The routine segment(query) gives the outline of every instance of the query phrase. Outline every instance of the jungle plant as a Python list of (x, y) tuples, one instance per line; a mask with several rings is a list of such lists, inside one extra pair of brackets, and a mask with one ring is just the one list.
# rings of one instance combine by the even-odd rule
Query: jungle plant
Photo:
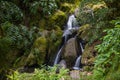
[[(110, 73), (118, 75), (116, 74), (118, 74), (117, 72), (119, 69), (120, 64), (119, 60), (120, 56), (120, 50), (119, 52), (120, 46), (120, 35), (119, 37), (120, 33), (120, 20), (114, 20), (110, 22), (112, 23), (116, 26), (115, 27), (111, 29), (107, 29), (103, 31), (106, 32), (107, 36), (106, 34), (102, 39), (102, 44), (99, 45), (95, 48), (97, 49), (99, 54), (96, 59), (95, 63), (94, 78), (96, 80), (109, 80), (107, 77), (107, 75), (110, 75)], [(120, 79), (119, 76), (112, 75), (109, 77), (113, 78), (113, 77), (115, 78), (111, 80), (116, 80)]]
[(48, 67), (47, 71), (45, 68), (39, 69), (35, 69), (35, 72), (30, 74), (26, 73), (20, 73), (17, 71), (16, 71), (11, 75), (10, 75), (7, 77), (11, 80), (59, 80), (63, 78), (63, 79), (70, 80), (70, 78), (68, 76), (68, 71), (69, 70), (65, 69), (62, 68), (59, 73), (56, 73), (57, 67), (52, 67), (54, 68)]
[(86, 25), (88, 25), (87, 30), (88, 31), (82, 30), (87, 33), (80, 34), (85, 36), (86, 38), (87, 36), (87, 40), (89, 44), (90, 44), (99, 39), (100, 37), (101, 39), (101, 37), (103, 33), (102, 33), (105, 28), (106, 28), (105, 26), (107, 23), (106, 18), (107, 20), (107, 16), (106, 16), (109, 10), (106, 6), (104, 2), (103, 1), (95, 0), (82, 0), (79, 8), (79, 15), (78, 20), (80, 24), (84, 27), (84, 25), (88, 24)]

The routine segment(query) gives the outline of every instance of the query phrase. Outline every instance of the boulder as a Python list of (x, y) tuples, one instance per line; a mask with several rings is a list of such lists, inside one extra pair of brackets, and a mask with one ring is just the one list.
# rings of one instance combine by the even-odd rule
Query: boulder
[(46, 52), (46, 42), (47, 42), (45, 37), (41, 37), (37, 38), (33, 45), (33, 47), (31, 51), (26, 60), (26, 65), (30, 66), (36, 64), (40, 65), (43, 64), (45, 58)]
[(77, 53), (76, 49), (77, 47), (77, 43), (75, 38), (72, 38), (68, 40), (65, 46), (63, 53), (63, 57), (62, 57), (66, 62), (68, 68), (70, 68), (74, 66), (76, 58), (77, 58)]
[(61, 60), (59, 63), (59, 67), (62, 68), (67, 68), (65, 60)]

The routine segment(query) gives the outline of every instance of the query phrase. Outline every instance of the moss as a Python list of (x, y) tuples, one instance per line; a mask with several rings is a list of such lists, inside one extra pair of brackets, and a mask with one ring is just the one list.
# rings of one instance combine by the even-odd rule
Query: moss
[(39, 49), (41, 51), (45, 51), (46, 47), (46, 38), (44, 37), (39, 37), (34, 43), (34, 47)]
[[(0, 65), (0, 74), (2, 70), (4, 70), (8, 69), (11, 65), (9, 62), (10, 60), (9, 59), (11, 58), (8, 58), (8, 55), (10, 55), (11, 47), (10, 48), (11, 42), (12, 41), (8, 38), (1, 38), (0, 41), (0, 62), (1, 60)], [(12, 59), (12, 56), (11, 57)]]
[[(93, 45), (86, 44), (84, 51), (84, 53), (82, 55), (82, 59), (81, 60), (82, 64), (86, 65), (84, 66), (86, 71), (87, 70), (88, 70), (92, 71), (94, 66), (95, 58), (97, 55), (97, 51), (95, 50), (95, 46), (101, 43), (101, 41), (97, 41), (92, 44)], [(89, 69), (88, 68), (89, 66)]]
[(91, 69), (90, 68), (92, 67), (88, 66), (84, 66), (86, 67), (83, 67), (84, 71), (90, 71)]
[(81, 34), (78, 36), (87, 41), (89, 40), (89, 33), (88, 33), (90, 29), (90, 25), (88, 24), (84, 24), (86, 25), (82, 25), (79, 30), (78, 34)]
[(54, 27), (56, 26), (56, 25), (61, 27), (62, 29), (64, 25), (66, 20), (67, 20), (67, 18), (66, 14), (62, 11), (58, 10), (54, 15), (49, 18), (49, 25), (50, 25)]
[(39, 21), (39, 25), (41, 29), (45, 29), (46, 25), (46, 20), (44, 19), (42, 19)]
[(62, 31), (59, 26), (55, 26), (54, 30), (49, 31), (47, 37), (46, 35), (47, 43), (47, 50), (46, 48), (48, 55), (49, 61), (46, 62), (51, 63), (52, 63), (53, 60), (55, 56), (57, 51), (62, 39), (61, 40), (62, 36)]
[(56, 32), (57, 37), (60, 38), (62, 37), (63, 32), (60, 28), (59, 26), (56, 26), (55, 30)]
[(59, 10), (62, 10), (64, 12), (69, 13), (69, 12), (73, 6), (73, 4), (68, 3), (64, 3), (61, 5), (61, 9)]
[[(87, 65), (83, 67), (89, 66), (87, 67), (89, 67), (89, 70), (91, 70), (94, 62), (95, 61), (95, 57), (93, 55), (92, 50), (93, 52), (93, 47), (87, 47), (85, 50), (85, 51), (82, 56), (82, 61), (81, 59), (82, 64)], [(87, 68), (87, 70), (88, 70), (88, 69)]]
[(75, 12), (73, 11), (77, 8), (78, 8), (80, 1), (78, 0), (73, 0), (72, 2), (68, 3), (64, 2), (66, 3), (61, 4), (61, 6), (60, 10), (61, 10), (67, 14), (71, 14)]
[(44, 19), (41, 19), (39, 22), (40, 28), (42, 28), (50, 30), (56, 27), (57, 26), (58, 26), (62, 29), (64, 28), (62, 27), (66, 24), (67, 20), (68, 16), (67, 18), (68, 14), (69, 14), (73, 13), (76, 7), (78, 7), (80, 1), (78, 0), (65, 1), (61, 1), (57, 0), (57, 5), (58, 3), (59, 7), (55, 12), (54, 14), (50, 16), (46, 16), (44, 21)]
[(107, 7), (105, 3), (101, 3), (99, 4), (93, 5), (92, 7), (93, 11), (95, 11), (102, 8), (106, 8)]
[(43, 64), (45, 58), (46, 52), (46, 47), (47, 43), (46, 45), (47, 42), (45, 37), (39, 37), (39, 39), (38, 37), (34, 43), (33, 47), (30, 54), (29, 55), (26, 61), (26, 65), (28, 65), (39, 64), (39, 65)]
[(29, 65), (29, 66), (35, 64), (40, 64), (41, 65), (44, 61), (44, 60), (46, 53), (46, 38), (44, 37), (40, 37), (35, 40), (37, 41), (35, 41), (31, 51), (29, 54), (30, 55), (24, 55), (17, 59), (16, 61), (19, 61), (15, 63), (15, 66), (18, 67), (22, 66)]

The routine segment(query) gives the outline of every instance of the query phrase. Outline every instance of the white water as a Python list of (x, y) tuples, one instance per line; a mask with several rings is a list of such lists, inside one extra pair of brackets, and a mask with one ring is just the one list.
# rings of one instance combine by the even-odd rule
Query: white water
[(77, 69), (77, 70), (81, 68), (79, 67), (80, 65), (81, 56), (79, 56), (76, 61), (74, 66), (73, 69)]
[(54, 65), (58, 64), (60, 59), (61, 53), (63, 46), (62, 46), (60, 50), (58, 52), (54, 62)]
[(74, 15), (70, 15), (68, 20), (66, 28), (64, 32), (63, 36), (70, 35), (71, 35), (74, 30), (78, 29), (79, 25), (78, 27), (78, 23)]
[(70, 15), (67, 23), (67, 27), (66, 30), (65, 30), (63, 35), (65, 38), (64, 44), (62, 46), (58, 52), (54, 62), (54, 65), (58, 64), (60, 59), (61, 53), (63, 46), (67, 41), (68, 36), (66, 35), (72, 34), (70, 30), (72, 29), (72, 21), (76, 19), (75, 18), (74, 15), (71, 15), (71, 17)]
[[(58, 52), (55, 59), (54, 64), (54, 65), (58, 64), (60, 60), (61, 52), (64, 46), (67, 41), (68, 35), (71, 35), (73, 30), (79, 29), (79, 28), (76, 22), (77, 22), (75, 17), (76, 16), (72, 15), (71, 16), (70, 15), (67, 23), (67, 27), (66, 30), (65, 30), (63, 35), (65, 38), (64, 44), (62, 46)], [(74, 69), (80, 69), (81, 55), (76, 59), (76, 60), (75, 64), (73, 68)], [(84, 50), (81, 43), (78, 45), (80, 45), (82, 52), (82, 54)]]
[(82, 53), (84, 52), (83, 46), (82, 45), (80, 41), (80, 45)]
[[(75, 64), (73, 68), (73, 69), (77, 70), (81, 70), (80, 69), (81, 64), (80, 66), (81, 60), (81, 54), (76, 60)], [(84, 52), (84, 50), (82, 44), (80, 42), (80, 45), (82, 53)]]

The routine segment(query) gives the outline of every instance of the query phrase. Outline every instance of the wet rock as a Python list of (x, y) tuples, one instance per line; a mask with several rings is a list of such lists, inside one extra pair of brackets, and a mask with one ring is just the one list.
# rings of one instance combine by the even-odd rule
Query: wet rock
[(67, 68), (67, 66), (65, 60), (61, 60), (59, 63), (59, 67), (62, 68)]
[(63, 69), (67, 68), (67, 66), (65, 60), (61, 60), (58, 65), (58, 67), (56, 71), (56, 73), (59, 73), (60, 71), (60, 69), (65, 68)]
[(63, 59), (66, 61), (67, 67), (69, 67), (70, 68), (74, 66), (76, 58), (77, 58), (77, 53), (76, 49), (77, 47), (77, 43), (75, 38), (70, 38), (72, 39), (69, 39), (67, 43), (66, 44), (66, 45), (64, 49), (63, 55)]

